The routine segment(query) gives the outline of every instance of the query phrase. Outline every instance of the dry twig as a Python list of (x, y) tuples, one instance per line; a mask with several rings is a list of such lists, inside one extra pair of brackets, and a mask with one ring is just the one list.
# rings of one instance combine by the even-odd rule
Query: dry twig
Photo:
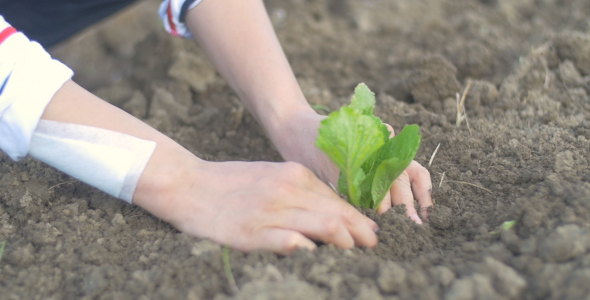
[(492, 191), (488, 189), (472, 183), (461, 181), (448, 180), (448, 182), (454, 183), (465, 184), (463, 185), (468, 185), (484, 190), (489, 193), (493, 195), (493, 193)]
[(328, 182), (331, 188), (337, 193), (338, 193), (338, 191), (335, 187), (331, 182)]
[(439, 189), (442, 185), (443, 181), (445, 177), (445, 173), (447, 172), (443, 172), (442, 176), (441, 177), (441, 178), (439, 185)]
[(472, 85), (472, 81), (468, 79), (468, 82), (459, 100), (459, 94), (457, 94), (457, 115), (456, 126), (459, 127), (463, 118), (464, 114), (464, 105), (466, 98), (467, 95)]
[(430, 167), (437, 152), (441, 144), (439, 143), (435, 150), (434, 151), (429, 161), (428, 166)]
[(472, 130), (471, 130), (467, 115), (466, 111), (463, 111), (463, 118), (465, 119), (468, 130), (471, 136), (472, 133)]
[(68, 181), (56, 184), (56, 185), (49, 187), (48, 191), (49, 190), (50, 190), (62, 185), (70, 183), (73, 183), (77, 181), (75, 180), (70, 180), (72, 181)]

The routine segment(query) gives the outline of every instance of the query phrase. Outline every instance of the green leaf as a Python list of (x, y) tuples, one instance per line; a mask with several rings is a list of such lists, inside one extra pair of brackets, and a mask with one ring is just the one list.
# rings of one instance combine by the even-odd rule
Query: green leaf
[(325, 105), (319, 104), (314, 104), (313, 106), (312, 104), (312, 108), (317, 111), (325, 111), (326, 113), (330, 113), (331, 111), (331, 109)]
[(362, 114), (369, 116), (373, 116), (373, 112), (375, 105), (375, 98), (374, 93), (370, 91), (368, 87), (364, 83), (360, 83), (355, 89), (355, 94), (351, 100), (351, 104), (349, 107), (356, 110)]
[(505, 221), (498, 229), (491, 232), (489, 233), (493, 235), (500, 234), (502, 230), (511, 230), (509, 229), (513, 228), (516, 223), (515, 219), (510, 221)]
[[(361, 194), (360, 185), (366, 176), (361, 166), (369, 158), (384, 144), (381, 132), (374, 119), (369, 116), (363, 115), (348, 107), (344, 106), (338, 111), (333, 113), (327, 118), (322, 121), (319, 130), (319, 136), (316, 142), (316, 146), (326, 153), (341, 171), (344, 177), (344, 182), (349, 200), (352, 204), (359, 205)], [(342, 193), (343, 188), (339, 182), (339, 189)]]
[(372, 185), (371, 191), (373, 202), (373, 208), (377, 208), (395, 180), (410, 164), (415, 156), (419, 148), (421, 140), (418, 125), (410, 125), (404, 127), (402, 131), (383, 146), (379, 154), (380, 158), (388, 158), (381, 161), (376, 170)]
[(339, 192), (344, 194), (352, 204), (363, 207), (377, 208), (394, 181), (409, 165), (416, 154), (420, 144), (419, 126), (415, 125), (406, 126), (401, 133), (391, 139), (389, 131), (379, 118), (373, 115), (375, 100), (374, 94), (370, 91), (366, 85), (361, 83), (357, 87), (350, 106), (343, 106), (339, 111), (331, 113), (328, 118), (323, 120), (319, 129), (319, 134), (315, 145), (325, 152), (340, 170), (338, 185)]

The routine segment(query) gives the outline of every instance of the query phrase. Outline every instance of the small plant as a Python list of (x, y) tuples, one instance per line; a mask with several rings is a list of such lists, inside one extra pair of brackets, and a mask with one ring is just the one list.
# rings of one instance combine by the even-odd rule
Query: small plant
[(498, 229), (491, 232), (490, 233), (490, 234), (495, 235), (500, 234), (503, 230), (505, 231), (509, 230), (514, 227), (514, 226), (516, 223), (515, 219), (510, 221), (505, 221)]
[(418, 125), (405, 126), (401, 133), (390, 139), (390, 132), (378, 117), (374, 116), (375, 99), (374, 95), (365, 84), (361, 83), (356, 87), (354, 95), (349, 106), (344, 106), (338, 111), (332, 112), (329, 117), (323, 120), (319, 129), (319, 135), (315, 144), (333, 161), (340, 171), (338, 186), (339, 192), (345, 195), (350, 203), (356, 206), (377, 209), (396, 178), (407, 168), (417, 153), (421, 139)]

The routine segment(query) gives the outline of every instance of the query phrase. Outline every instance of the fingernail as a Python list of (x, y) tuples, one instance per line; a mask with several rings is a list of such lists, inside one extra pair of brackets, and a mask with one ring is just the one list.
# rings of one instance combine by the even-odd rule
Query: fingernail
[(417, 214), (413, 214), (411, 217), (411, 219), (417, 223), (418, 224), (422, 225), (423, 223), (419, 216)]
[(377, 233), (380, 231), (380, 228), (376, 223), (374, 227), (373, 226), (373, 230), (376, 234)]

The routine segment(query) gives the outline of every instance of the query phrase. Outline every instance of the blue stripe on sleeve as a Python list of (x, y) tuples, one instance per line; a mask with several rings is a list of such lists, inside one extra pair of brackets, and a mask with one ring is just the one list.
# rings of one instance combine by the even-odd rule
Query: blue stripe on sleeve
[(9, 79), (12, 73), (9, 73), (5, 80), (4, 81), (1, 87), (0, 88), (0, 94), (1, 96), (3, 92), (5, 87), (6, 86)]
[(179, 21), (183, 23), (185, 22), (186, 15), (188, 12), (189, 7), (197, 0), (187, 0), (183, 3), (179, 16)]

